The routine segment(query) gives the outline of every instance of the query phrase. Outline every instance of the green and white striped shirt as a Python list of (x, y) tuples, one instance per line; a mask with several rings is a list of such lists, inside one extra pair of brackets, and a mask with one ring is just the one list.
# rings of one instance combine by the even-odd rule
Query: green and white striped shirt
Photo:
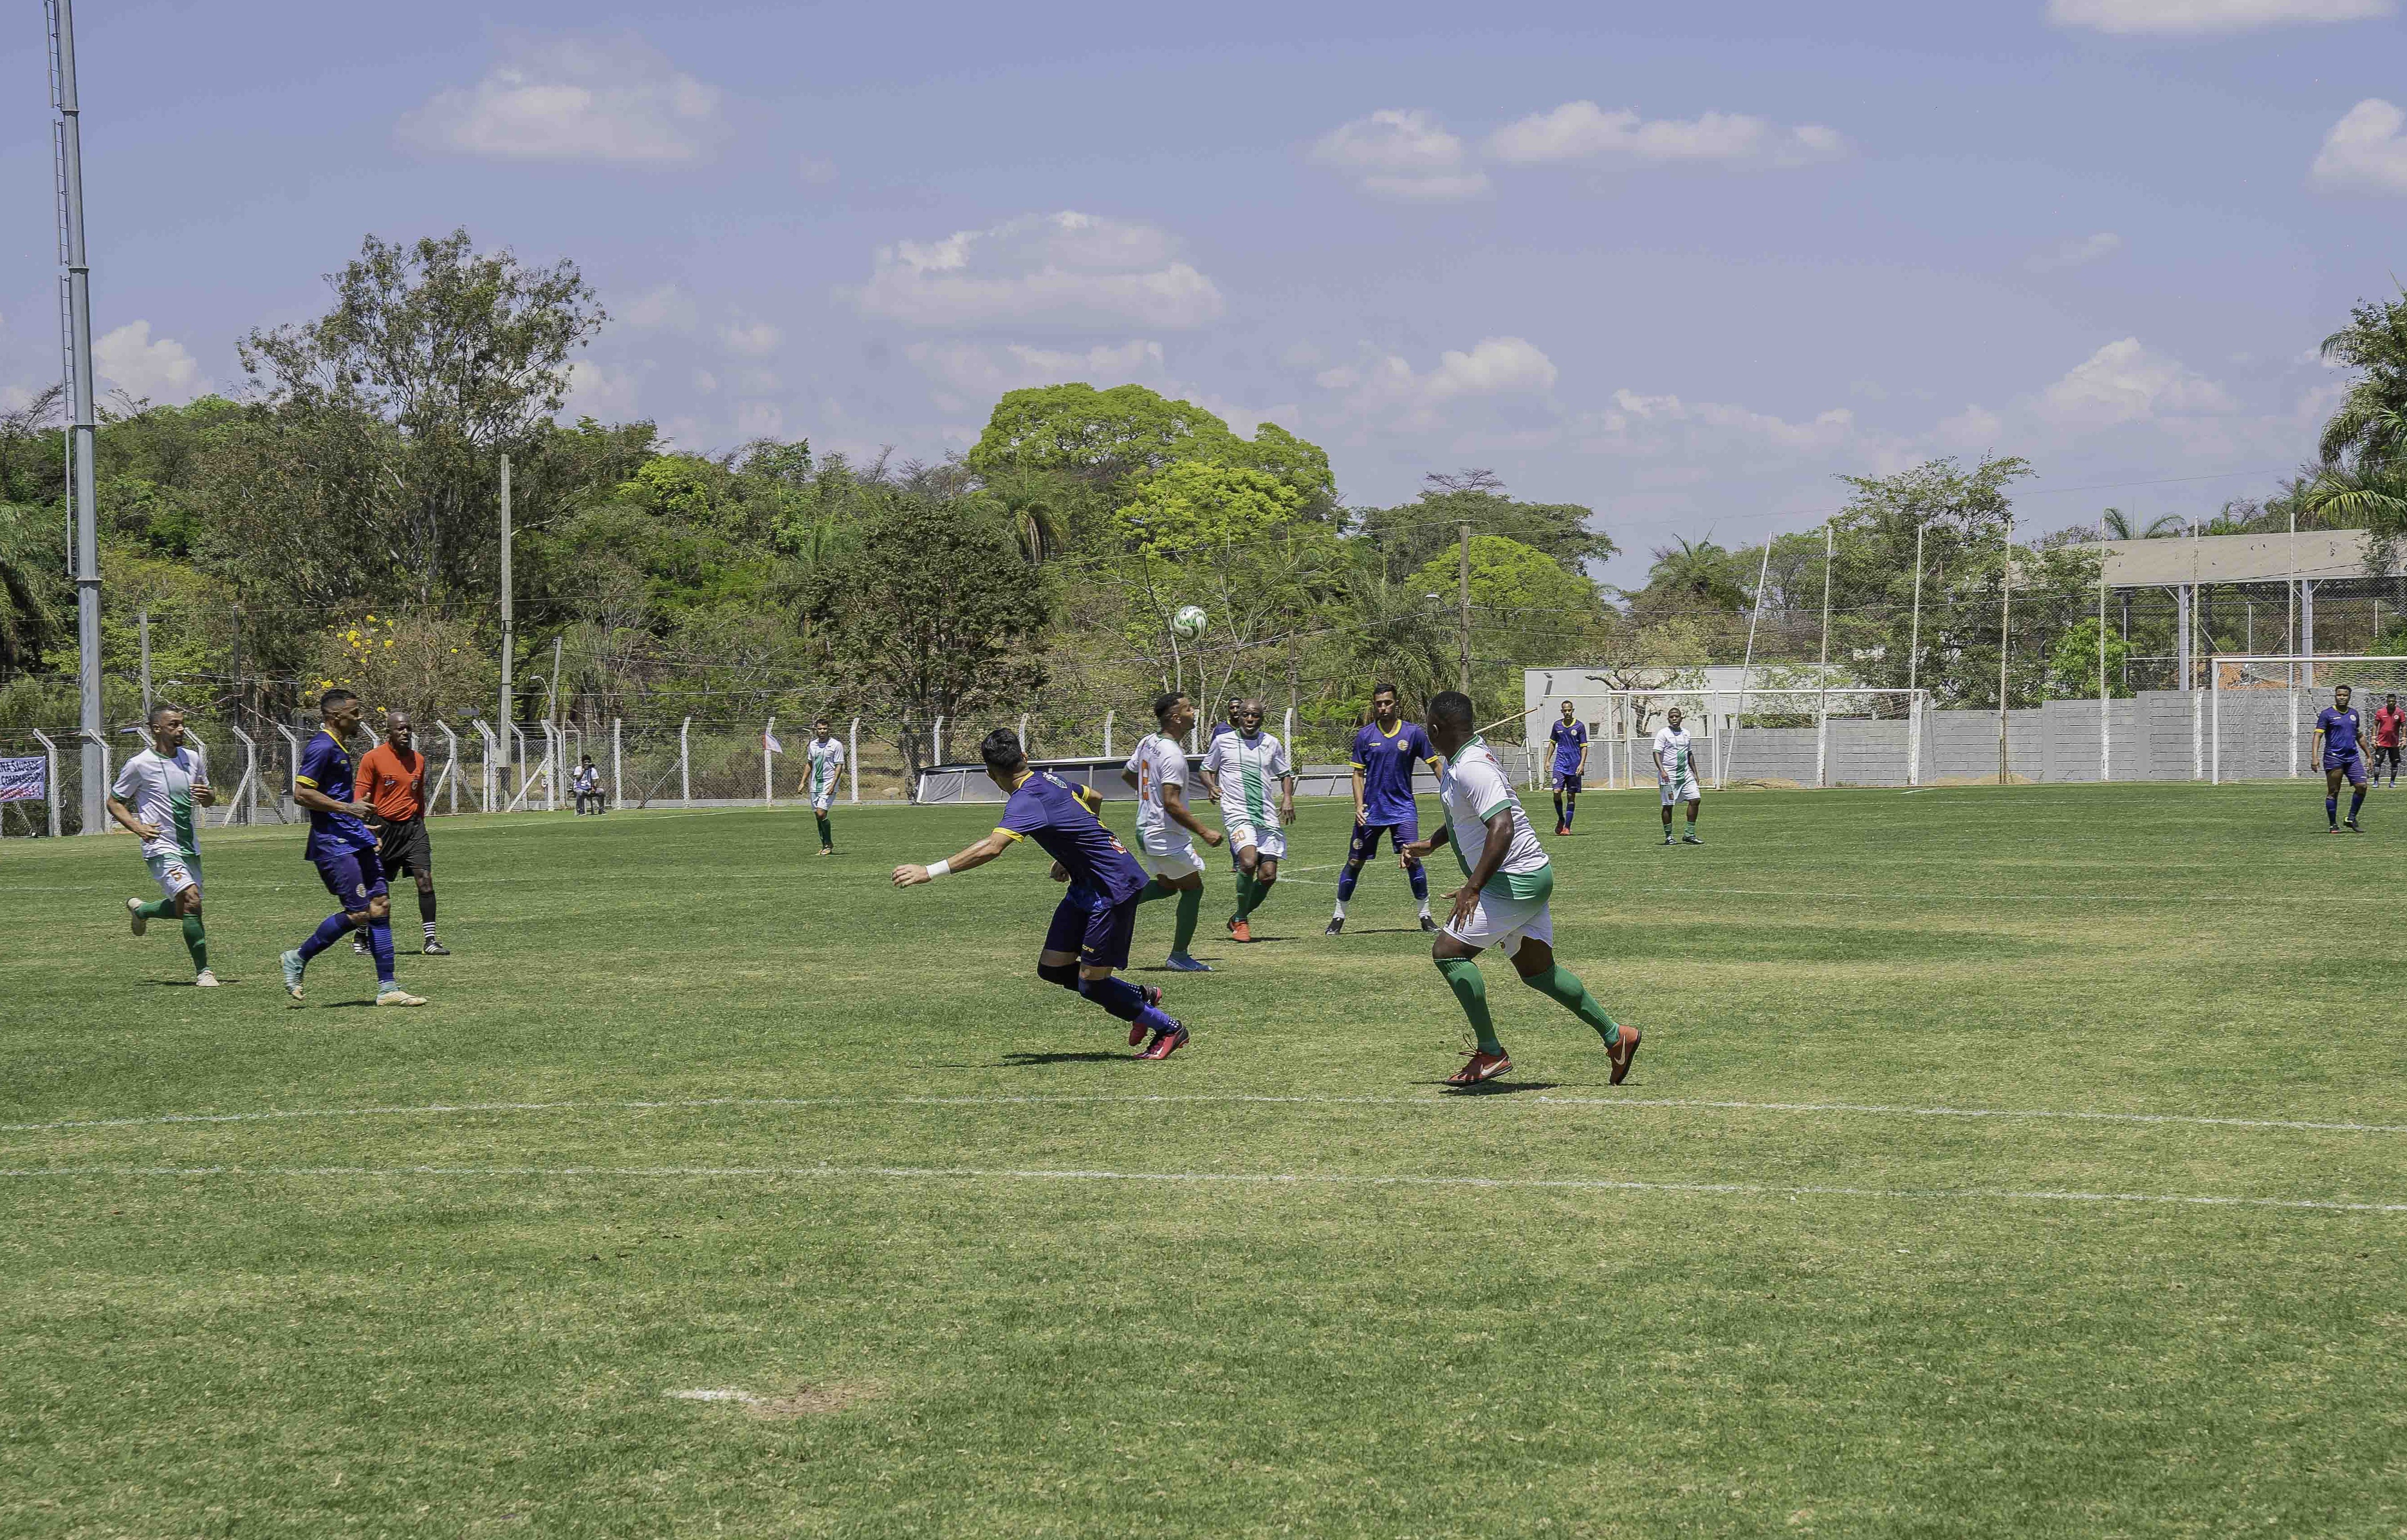
[(1213, 739), (1200, 768), (1215, 776), (1219, 788), (1219, 806), (1225, 825), (1247, 825), (1263, 833), (1280, 829), (1277, 812), (1277, 783), (1293, 773), (1285, 744), (1275, 735), (1261, 731), (1249, 740), (1233, 730)]
[(1505, 807), (1511, 809), (1512, 829), (1506, 855), (1487, 888), (1521, 900), (1546, 898), (1554, 879), (1548, 859), (1498, 761), (1482, 738), (1475, 736), (1453, 756), (1441, 771), (1439, 792), (1450, 830), (1450, 843), (1467, 878), (1483, 858), (1488, 840), (1487, 821)]

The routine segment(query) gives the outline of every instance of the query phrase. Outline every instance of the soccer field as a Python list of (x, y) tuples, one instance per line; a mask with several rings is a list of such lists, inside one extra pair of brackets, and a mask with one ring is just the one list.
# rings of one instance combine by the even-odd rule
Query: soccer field
[[(891, 866), (951, 853), (989, 826), (993, 809), (839, 809), (832, 860), (797, 810), (446, 820), (434, 829), (448, 959), (420, 959), (407, 891), (395, 903), (403, 980), (428, 1010), (366, 1009), (372, 969), (338, 947), (293, 1007), (275, 966), (329, 907), (291, 828), (205, 836), (214, 993), (194, 991), (172, 926), (130, 939), (121, 902), (150, 890), (130, 839), (8, 843), (0, 858), (0, 1153), (10, 1221), (0, 1242), (0, 1528), (14, 1535), (1316, 1534), (2398, 1534), (2407, 1523), (2407, 1178), (2397, 822), (2377, 792), (2366, 838), (2327, 838), (2313, 786), (1860, 790), (1709, 798), (1702, 849), (1660, 847), (1652, 796), (1591, 793), (1555, 855), (1558, 953), (1646, 1044), (1618, 1089), (1593, 1033), (1486, 959), (1512, 1075), (1473, 1095), (1441, 1088), (1469, 1039), (1391, 861), (1367, 872), (1345, 938), (1322, 939), (1348, 810), (1309, 802), (1252, 946), (1216, 944), (1230, 882), (1215, 855), (1197, 977), (1150, 972), (1195, 1038), (1166, 1064), (1134, 1063), (1118, 1024), (1031, 971), (1056, 889), (1031, 850), (928, 889), (891, 890)], [(1159, 962), (1172, 915), (1159, 903), (1139, 923), (1138, 961)]]

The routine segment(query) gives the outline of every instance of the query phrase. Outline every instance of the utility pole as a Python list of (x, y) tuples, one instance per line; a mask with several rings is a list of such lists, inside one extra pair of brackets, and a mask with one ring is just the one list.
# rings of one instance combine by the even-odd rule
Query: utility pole
[(54, 135), (65, 371), (71, 417), (67, 434), (68, 492), (71, 521), (68, 569), (77, 588), (82, 823), (83, 833), (97, 834), (105, 827), (106, 765), (103, 732), (100, 619), (101, 582), (97, 547), (94, 455), (96, 435), (90, 304), (72, 0), (48, 0)]
[(1470, 558), (1471, 524), (1462, 521), (1459, 526), (1459, 597), (1460, 690), (1468, 696), (1472, 688)]
[(501, 644), (498, 719), (506, 754), (512, 751), (516, 740), (508, 730), (515, 718), (513, 696), (513, 653), (514, 647), (510, 460), (506, 453), (501, 457), (499, 585), (501, 625)]
[(1999, 713), (1999, 784), (2009, 784), (2008, 756), (2008, 666), (2010, 656), (2010, 604), (2013, 550), (2013, 518), (2010, 511), (2005, 519), (2003, 559), (2001, 571), (2000, 702)]

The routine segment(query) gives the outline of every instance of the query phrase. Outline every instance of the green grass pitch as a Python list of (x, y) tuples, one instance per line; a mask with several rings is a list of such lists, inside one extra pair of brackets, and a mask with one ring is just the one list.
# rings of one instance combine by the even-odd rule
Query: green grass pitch
[[(337, 948), (292, 1008), (275, 965), (328, 908), (291, 828), (206, 837), (212, 959), (228, 988), (195, 992), (172, 926), (130, 939), (121, 899), (150, 891), (130, 840), (7, 843), (0, 864), (0, 1531), (12, 1535), (1981, 1535), (2399, 1534), (2407, 1523), (2407, 1138), (2398, 822), (2377, 792), (2366, 838), (2329, 839), (2312, 785), (1855, 790), (1708, 798), (1702, 849), (1659, 847), (1652, 797), (1591, 793), (1556, 853), (1558, 951), (1607, 1006), (1647, 1029), (1636, 1074), (1611, 1089), (1596, 1038), (1488, 958), (1489, 995), (1517, 1068), (1489, 1095), (1442, 1091), (1468, 1039), (1391, 862), (1368, 873), (1345, 938), (1322, 939), (1346, 810), (1309, 803), (1251, 948), (1215, 943), (1229, 881), (1216, 857), (1198, 978), (1155, 973), (1195, 1040), (1166, 1065), (1132, 1062), (1118, 1024), (1031, 973), (1055, 890), (1034, 853), (906, 893), (887, 873), (967, 843), (991, 810), (839, 809), (832, 860), (796, 810), (446, 821), (434, 832), (449, 960), (419, 958), (411, 899), (397, 902), (402, 979), (430, 1009), (368, 1010), (369, 968)], [(1145, 910), (1138, 961), (1165, 950), (1169, 905)]]

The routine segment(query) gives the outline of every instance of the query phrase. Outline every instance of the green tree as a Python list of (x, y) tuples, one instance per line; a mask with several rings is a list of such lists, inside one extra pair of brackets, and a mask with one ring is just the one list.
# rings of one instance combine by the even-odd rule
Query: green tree
[(866, 713), (885, 719), (915, 788), (929, 732), (938, 716), (955, 724), (1026, 698), (1047, 679), (1039, 639), (1050, 614), (1050, 588), (1028, 573), (1014, 535), (998, 511), (979, 504), (901, 490), (865, 522), (859, 549), (827, 568), (816, 580), (838, 629), (836, 652), (847, 690)]
[(1645, 586), (1631, 596), (1634, 613), (1674, 613), (1692, 610), (1712, 610), (1735, 614), (1745, 608), (1752, 575), (1743, 572), (1732, 554), (1707, 539), (1692, 543), (1677, 536), (1670, 545), (1655, 547)]
[(1145, 387), (1130, 384), (1101, 390), (1081, 382), (1012, 390), (1000, 398), (979, 440), (964, 459), (969, 470), (983, 479), (1012, 470), (1061, 472), (1114, 485), (1133, 474), (1158, 469), (1176, 459), (1201, 458), (1228, 461), (1237, 441), (1221, 418), (1189, 403), (1167, 399)]
[(1507, 497), (1493, 472), (1475, 468), (1450, 473), (1431, 473), (1417, 502), (1390, 508), (1361, 510), (1355, 515), (1360, 536), (1377, 552), (1383, 571), (1392, 574), (1408, 573), (1432, 558), (1442, 547), (1456, 542), (1460, 524), (1470, 523), (1474, 533), (1503, 537), (1544, 552), (1567, 570), (1577, 572), (1588, 561), (1603, 561), (1619, 553), (1612, 538), (1587, 527), (1593, 512), (1582, 505), (1527, 503)]
[(2407, 291), (2400, 300), (2361, 303), (2353, 308), (2349, 324), (2325, 340), (2320, 349), (2325, 360), (2360, 372), (2345, 399), (2326, 426), (2319, 440), (2322, 458), (2327, 465), (2365, 465), (2394, 460), (2407, 454)]
[[(2051, 699), (2096, 699), (2100, 689), (2101, 622), (2095, 615), (2086, 615), (2060, 632), (2048, 656), (2047, 696)], [(2133, 692), (2123, 684), (2126, 661), (2131, 651), (2131, 645), (2107, 627), (2103, 653), (2108, 692), (2115, 696), (2129, 696)]]
[[(1589, 579), (1568, 571), (1544, 551), (1501, 536), (1478, 535), (1470, 540), (1471, 641), (1479, 699), (1497, 699), (1505, 692), (1503, 675), (1510, 669), (1560, 661), (1593, 649), (1603, 619), (1597, 588)], [(1445, 552), (1412, 572), (1406, 585), (1440, 614), (1448, 613), (1459, 605), (1460, 557)]]
[(1304, 498), (1280, 478), (1261, 470), (1181, 459), (1136, 480), (1130, 500), (1117, 511), (1125, 540), (1147, 557), (1175, 561), (1254, 542), (1299, 517), (1304, 508)]

